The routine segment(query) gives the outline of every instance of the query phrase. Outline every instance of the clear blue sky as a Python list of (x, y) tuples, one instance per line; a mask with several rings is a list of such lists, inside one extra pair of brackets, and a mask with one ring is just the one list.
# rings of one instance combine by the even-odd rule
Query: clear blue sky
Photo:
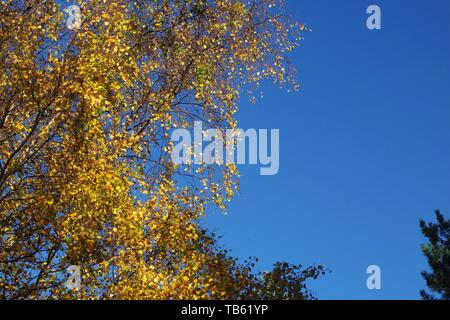
[[(290, 94), (272, 87), (266, 90), (264, 99), (254, 106), (243, 99), (239, 116), (241, 128), (280, 128), (280, 173), (275, 176), (260, 176), (258, 167), (242, 166), (241, 195), (235, 198), (226, 216), (216, 212), (210, 212), (207, 224), (224, 236), (223, 244), (233, 250), (234, 255), (242, 258), (255, 255), (260, 258), (259, 269), (267, 271), (276, 260), (305, 264), (322, 263), (333, 272), (309, 285), (321, 299), (417, 299), (421, 288), (426, 286), (419, 273), (427, 266), (419, 245), (425, 241), (418, 227), (418, 219), (433, 220), (436, 207), (450, 217), (450, 0), (396, 0), (348, 0), (344, 1), (320, 0), (288, 0), (286, 4), (293, 16), (314, 29), (291, 58), (298, 68), (302, 91)], [(380, 265), (382, 272), (382, 290), (370, 292), (366, 287), (366, 267), (372, 264)], [(382, 31), (369, 31), (366, 27), (366, 8), (372, 3), (382, 8)]]

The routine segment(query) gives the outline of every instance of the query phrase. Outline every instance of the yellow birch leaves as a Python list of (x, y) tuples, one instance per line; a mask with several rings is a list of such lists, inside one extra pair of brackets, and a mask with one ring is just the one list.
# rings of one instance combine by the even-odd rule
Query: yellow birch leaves
[[(1, 1), (0, 13), (0, 298), (102, 298), (129, 299), (232, 298), (251, 286), (251, 277), (244, 277), (245, 269), (216, 248), (215, 242), (200, 226), (200, 219), (212, 203), (224, 208), (237, 189), (238, 172), (235, 166), (175, 166), (170, 159), (171, 146), (169, 132), (172, 128), (192, 126), (195, 120), (201, 119), (210, 126), (224, 129), (236, 127), (235, 116), (239, 94), (243, 89), (253, 92), (264, 79), (295, 84), (284, 53), (297, 44), (299, 27), (285, 22), (277, 0), (246, 1), (218, 0), (212, 4), (195, 0), (157, 1), (103, 1), (93, 0), (79, 1), (81, 23), (74, 29), (67, 28), (64, 3), (50, 1), (27, 1), (29, 9), (14, 1)], [(79, 290), (70, 290), (65, 284), (67, 267), (80, 266), (82, 278)]]

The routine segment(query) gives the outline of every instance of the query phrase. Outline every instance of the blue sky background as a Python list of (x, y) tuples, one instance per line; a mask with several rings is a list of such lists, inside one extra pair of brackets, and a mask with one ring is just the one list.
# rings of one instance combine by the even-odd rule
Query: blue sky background
[[(319, 280), (309, 283), (320, 299), (417, 299), (421, 288), (426, 286), (419, 273), (427, 266), (420, 249), (420, 244), (425, 242), (418, 227), (418, 219), (434, 220), (434, 209), (439, 208), (450, 217), (450, 0), (375, 1), (287, 0), (287, 6), (293, 17), (314, 29), (291, 58), (298, 68), (303, 90), (298, 93), (287, 93), (272, 87), (265, 91), (265, 98), (255, 106), (242, 99), (239, 115), (241, 128), (280, 128), (280, 173), (275, 176), (260, 176), (258, 166), (241, 166), (241, 195), (235, 198), (226, 216), (212, 211), (206, 223), (224, 236), (223, 244), (233, 250), (234, 255), (243, 258), (254, 255), (260, 257), (259, 270), (269, 270), (274, 262), (279, 260), (305, 264), (321, 263), (333, 271)], [(366, 28), (366, 8), (372, 3), (382, 8), (382, 31), (371, 31)], [(380, 265), (382, 272), (382, 290), (369, 291), (366, 287), (366, 267), (372, 264)]]

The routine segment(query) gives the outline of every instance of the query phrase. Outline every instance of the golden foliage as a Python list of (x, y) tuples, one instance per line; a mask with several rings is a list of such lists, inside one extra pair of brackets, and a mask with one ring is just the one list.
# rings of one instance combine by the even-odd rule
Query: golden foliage
[[(82, 15), (81, 27), (71, 30), (67, 28), (63, 8), (55, 1), (30, 0), (26, 1), (3, 0), (0, 10), (0, 298), (46, 298), (183, 299), (233, 298), (252, 285), (247, 270), (216, 250), (214, 241), (204, 233), (198, 223), (211, 201), (223, 209), (237, 189), (238, 173), (235, 166), (175, 166), (170, 160), (171, 143), (168, 133), (171, 128), (191, 126), (198, 118), (214, 128), (236, 127), (235, 115), (239, 94), (244, 89), (253, 94), (263, 79), (271, 79), (278, 84), (289, 83), (296, 87), (286, 55), (299, 42), (298, 33), (305, 27), (285, 22), (281, 1), (271, 0), (250, 1), (232, 0), (200, 1), (196, 0), (115, 1), (97, 0), (79, 1)], [(82, 288), (76, 292), (64, 287), (65, 271), (71, 264), (82, 267)]]

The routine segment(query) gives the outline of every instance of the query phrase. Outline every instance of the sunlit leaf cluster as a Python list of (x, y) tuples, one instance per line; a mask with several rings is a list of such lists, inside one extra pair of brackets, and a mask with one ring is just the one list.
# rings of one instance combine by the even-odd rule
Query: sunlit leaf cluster
[[(215, 240), (200, 227), (200, 219), (212, 205), (223, 209), (238, 189), (238, 171), (234, 165), (214, 166), (199, 165), (176, 166), (171, 161), (170, 130), (180, 127), (190, 128), (195, 120), (202, 120), (206, 126), (219, 129), (236, 127), (236, 112), (240, 94), (246, 92), (252, 99), (258, 95), (260, 85), (265, 79), (297, 89), (293, 71), (286, 56), (298, 43), (304, 26), (287, 21), (281, 1), (273, 0), (171, 0), (114, 1), (100, 0), (78, 1), (82, 16), (80, 28), (67, 29), (64, 2), (51, 0), (1, 0), (0, 5), (0, 298), (46, 298), (181, 299), (238, 298), (255, 289), (249, 266), (241, 265), (217, 247)], [(83, 272), (81, 290), (68, 290), (65, 285), (67, 267), (78, 264)]]

